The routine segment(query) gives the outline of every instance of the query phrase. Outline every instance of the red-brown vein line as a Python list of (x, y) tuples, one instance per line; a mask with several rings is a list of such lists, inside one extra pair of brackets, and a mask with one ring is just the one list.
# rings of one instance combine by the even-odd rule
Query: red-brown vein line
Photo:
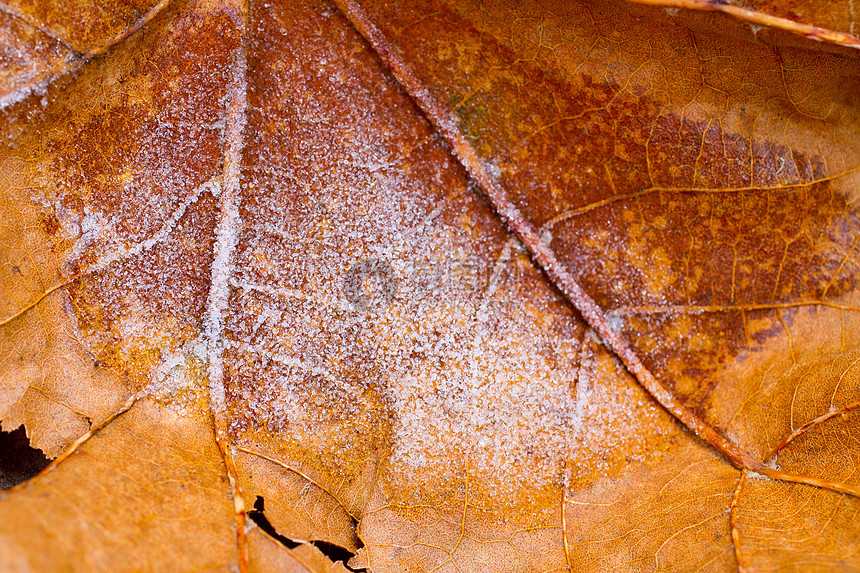
[(613, 330), (600, 307), (581, 287), (541, 239), (536, 229), (508, 198), (504, 189), (489, 173), (472, 146), (461, 134), (455, 121), (424, 86), (399, 54), (388, 43), (381, 32), (354, 0), (335, 0), (336, 4), (357, 30), (362, 34), (405, 89), (452, 148), (455, 155), (476, 182), (480, 185), (497, 212), (528, 249), (535, 261), (562, 292), (587, 323), (597, 332), (608, 348), (612, 350), (648, 393), (668, 411), (698, 436), (721, 452), (737, 467), (758, 470), (764, 466), (748, 453), (730, 442), (711, 427), (703, 422), (673, 396), (648, 370), (623, 336)]
[(739, 573), (743, 573), (746, 569), (740, 545), (740, 537), (738, 524), (739, 522), (739, 505), (741, 494), (747, 478), (747, 471), (743, 469), (733, 496), (730, 508), (730, 521), (732, 541)]
[(229, 282), (233, 267), (233, 254), (239, 236), (241, 190), (240, 183), (242, 154), (246, 121), (247, 97), (248, 5), (244, 1), (241, 6), (242, 12), (235, 19), (241, 39), (240, 45), (232, 54), (231, 76), (227, 88), (227, 103), (224, 142), (224, 157), (220, 203), (220, 214), (216, 232), (210, 289), (204, 321), (204, 335), (207, 341), (208, 355), (209, 394), (216, 440), (222, 455), (230, 485), (234, 508), (239, 572), (244, 573), (248, 571), (248, 555), (245, 529), (246, 519), (246, 509), (241, 489), (238, 482), (232, 448), (229, 441), (226, 406), (226, 397), (223, 358), (223, 321), (229, 298), (230, 287)]
[[(115, 420), (130, 410), (139, 398), (139, 394), (132, 394), (126, 401), (117, 411), (111, 414), (104, 419), (92, 425), (90, 429), (84, 434), (78, 438), (64, 451), (47, 466), (39, 472), (38, 476), (43, 476), (55, 470), (58, 466), (77, 452), (82, 445), (88, 441)], [(5, 491), (6, 495), (14, 490), (19, 490), (29, 486), (31, 480), (26, 480)]]
[(77, 52), (68, 41), (60, 36), (54, 31), (33, 22), (22, 13), (4, 5), (0, 10), (16, 18), (44, 34), (62, 45), (73, 53), (73, 59), (69, 61), (64, 61), (50, 70), (27, 83), (0, 97), (0, 108), (18, 101), (30, 93), (35, 89), (45, 87), (58, 78), (68, 73), (76, 71), (89, 61), (129, 38), (150, 22), (169, 5), (172, 0), (160, 0), (127, 29), (110, 38), (102, 44), (94, 47), (83, 53)]
[(734, 5), (727, 2), (716, 0), (627, 0), (635, 3), (666, 7), (671, 7), (694, 10), (713, 11), (721, 12), (742, 21), (754, 24), (787, 31), (791, 33), (821, 41), (853, 48), (860, 48), (860, 39), (845, 33), (816, 26), (797, 22), (753, 9)]
[(100, 46), (95, 47), (89, 50), (80, 57), (84, 60), (88, 60), (104, 52), (127, 39), (138, 31), (147, 24), (169, 5), (172, 0), (161, 0), (149, 9), (146, 13), (127, 29), (119, 33)]
[(4, 3), (0, 3), (0, 12), (5, 14), (18, 23), (31, 29), (36, 30), (64, 47), (75, 54), (79, 54), (68, 40), (53, 30), (35, 21), (24, 12), (16, 8)]
[(116, 44), (120, 43), (138, 31), (149, 22), (167, 6), (173, 0), (160, 0), (151, 7), (127, 28), (109, 38), (101, 44), (81, 53), (73, 47), (72, 42), (53, 29), (35, 21), (23, 11), (4, 3), (0, 3), (0, 11), (8, 15), (23, 24), (40, 32), (76, 54), (76, 59), (87, 60), (106, 51)]
[(787, 437), (766, 456), (765, 461), (770, 459), (788, 446), (792, 442), (813, 428), (821, 425), (829, 420), (840, 416), (860, 407), (860, 402), (855, 402), (839, 408), (836, 408), (809, 421), (804, 424), (799, 428), (795, 430)]

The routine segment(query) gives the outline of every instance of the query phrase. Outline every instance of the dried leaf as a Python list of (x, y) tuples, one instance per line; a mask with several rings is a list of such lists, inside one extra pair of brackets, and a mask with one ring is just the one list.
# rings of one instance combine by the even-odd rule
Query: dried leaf
[(857, 567), (859, 377), (856, 201), (860, 187), (860, 69), (850, 1), (813, 14), (802, 3), (618, 2), (376, 2), (175, 2), (140, 5), (9, 3), (4, 13), (0, 174), (0, 422), (6, 431), (24, 424), (32, 444), (56, 460), (42, 474), (6, 492), (0, 503), (0, 565), (9, 571), (191, 569), (429, 571), (832, 569)]

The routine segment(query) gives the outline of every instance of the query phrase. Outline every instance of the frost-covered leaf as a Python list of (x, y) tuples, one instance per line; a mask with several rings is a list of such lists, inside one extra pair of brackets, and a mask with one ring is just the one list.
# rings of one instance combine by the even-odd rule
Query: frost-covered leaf
[(46, 472), (6, 492), (0, 503), (0, 565), (7, 570), (191, 570), (432, 571), (832, 569), (857, 567), (859, 351), (857, 234), (860, 175), (860, 68), (850, 2), (807, 19), (801, 2), (737, 6), (675, 0), (649, 6), (606, 0), (571, 2), (364, 2), (175, 0), (156, 4), (6, 3), (0, 135), (0, 422), (6, 431), (24, 424), (32, 445), (57, 458)]

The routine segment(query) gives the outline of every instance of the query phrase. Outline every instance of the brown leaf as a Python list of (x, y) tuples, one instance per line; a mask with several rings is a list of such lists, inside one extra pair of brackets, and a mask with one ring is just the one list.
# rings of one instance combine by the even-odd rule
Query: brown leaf
[(242, 2), (177, 0), (144, 6), (46, 3), (6, 6), (4, 43), (0, 226), (0, 422), (6, 431), (24, 423), (32, 445), (57, 458), (42, 474), (10, 490), (0, 502), (1, 562), (5, 570), (108, 570), (179, 569), (432, 571), (829, 569), (855, 567), (859, 484), (856, 472), (860, 367), (856, 248), (860, 71), (850, 2), (811, 15), (802, 3), (727, 4), (676, 0), (645, 6), (607, 0), (547, 3), (412, 2)]

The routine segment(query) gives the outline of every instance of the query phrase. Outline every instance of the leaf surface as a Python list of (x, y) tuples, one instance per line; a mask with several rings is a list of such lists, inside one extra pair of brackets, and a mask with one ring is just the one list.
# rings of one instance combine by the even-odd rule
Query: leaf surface
[[(850, 37), (854, 20), (814, 21), (840, 33), (815, 44), (789, 25), (752, 30), (742, 15), (611, 2), (493, 4), (429, 1), (411, 3), (203, 2), (142, 6), (100, 18), (16, 5), (8, 29), (61, 36), (80, 56), (76, 66), (35, 74), (8, 64), (3, 124), (0, 282), (0, 422), (5, 430), (25, 424), (32, 444), (57, 459), (43, 474), (7, 492), (0, 504), (4, 564), (11, 570), (217, 569), (342, 571), (347, 566), (375, 571), (432, 571), (829, 569), (856, 566), (858, 384), (860, 369), (856, 249), (860, 65)], [(786, 19), (802, 6), (750, 7)], [(146, 539), (129, 561), (126, 548), (135, 539)], [(21, 62), (41, 62), (42, 43)], [(55, 77), (44, 95), (28, 93)]]

